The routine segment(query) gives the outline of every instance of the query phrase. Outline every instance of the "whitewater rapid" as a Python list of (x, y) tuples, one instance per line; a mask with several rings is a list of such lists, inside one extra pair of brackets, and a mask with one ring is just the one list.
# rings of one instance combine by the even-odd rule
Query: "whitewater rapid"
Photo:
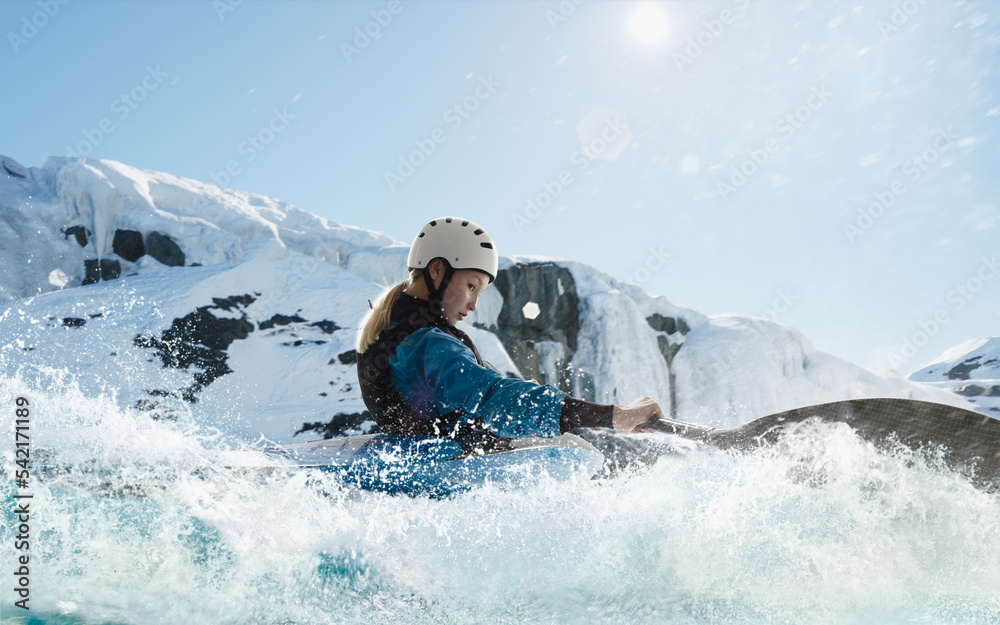
[(413, 498), (358, 491), (342, 486), (334, 475), (312, 470), (260, 472), (232, 468), (225, 459), (236, 442), (191, 420), (159, 421), (116, 404), (111, 395), (93, 398), (56, 373), (41, 387), (17, 378), (0, 378), (2, 432), (13, 432), (15, 397), (30, 397), (32, 413), (31, 613), (14, 607), (13, 435), (4, 435), (4, 499), (2, 607), (4, 622), (18, 617), (63, 623), (667, 623), (690, 624), (729, 623), (940, 623), (987, 624), (1000, 622), (1000, 495), (977, 490), (961, 475), (941, 469), (933, 454), (879, 453), (844, 426), (821, 428), (747, 456), (689, 447), (661, 459), (650, 470), (609, 480), (538, 480), (520, 487), (488, 486), (446, 499)]

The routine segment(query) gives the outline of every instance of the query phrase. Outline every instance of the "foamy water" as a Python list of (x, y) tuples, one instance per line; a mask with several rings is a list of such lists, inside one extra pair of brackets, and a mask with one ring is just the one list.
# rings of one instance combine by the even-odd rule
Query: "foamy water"
[(880, 454), (843, 426), (802, 431), (775, 448), (744, 456), (703, 449), (665, 457), (649, 471), (612, 480), (538, 481), (516, 489), (488, 486), (444, 500), (390, 496), (345, 489), (333, 475), (313, 470), (265, 472), (230, 469), (222, 451), (234, 444), (189, 422), (159, 423), (74, 391), (71, 380), (34, 390), (10, 379), (0, 381), (3, 431), (12, 432), (14, 396), (29, 395), (34, 409), (31, 541), (31, 612), (13, 608), (12, 436), (4, 435), (4, 498), (2, 607), (4, 623), (28, 617), (59, 623), (811, 623), (1000, 623), (1000, 496), (975, 489), (963, 476), (940, 469), (934, 459), (909, 452)]

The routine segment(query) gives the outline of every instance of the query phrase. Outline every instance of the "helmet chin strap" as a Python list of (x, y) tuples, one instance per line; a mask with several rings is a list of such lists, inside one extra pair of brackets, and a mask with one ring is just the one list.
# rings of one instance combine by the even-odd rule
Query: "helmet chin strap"
[(447, 261), (444, 262), (447, 268), (439, 287), (435, 287), (431, 278), (429, 269), (422, 272), (428, 292), (428, 297), (431, 302), (436, 302), (439, 308), (443, 300), (444, 294), (455, 271)]

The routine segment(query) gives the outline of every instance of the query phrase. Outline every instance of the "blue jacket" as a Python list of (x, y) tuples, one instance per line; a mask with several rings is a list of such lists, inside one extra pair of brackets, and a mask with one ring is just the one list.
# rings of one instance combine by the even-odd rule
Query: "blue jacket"
[(507, 438), (531, 436), (551, 437), (582, 427), (613, 427), (613, 407), (576, 399), (553, 387), (507, 378), (484, 365), (473, 342), (464, 332), (447, 324), (434, 303), (402, 293), (393, 307), (390, 326), (380, 333), (376, 341), (357, 354), (358, 377), (363, 399), (380, 431), (407, 436), (432, 436), (453, 433), (460, 422), (478, 422), (494, 434)]
[[(417, 329), (400, 343), (389, 360), (392, 380), (401, 397), (418, 413), (430, 420), (460, 408), (466, 414), (458, 420), (472, 421), (478, 418), (492, 433), (509, 438), (518, 438), (528, 436), (552, 437), (560, 435), (560, 416), (566, 393), (553, 387), (505, 377), (493, 369), (479, 365), (473, 351), (460, 340), (435, 327)], [(449, 430), (456, 425), (457, 421), (449, 424)]]

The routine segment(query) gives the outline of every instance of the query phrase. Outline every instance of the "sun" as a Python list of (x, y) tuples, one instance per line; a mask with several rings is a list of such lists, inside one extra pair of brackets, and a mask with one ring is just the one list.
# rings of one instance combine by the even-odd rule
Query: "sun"
[(632, 26), (633, 32), (637, 39), (644, 43), (656, 43), (664, 39), (668, 30), (668, 23), (667, 18), (659, 3), (647, 2), (637, 8), (632, 19)]

